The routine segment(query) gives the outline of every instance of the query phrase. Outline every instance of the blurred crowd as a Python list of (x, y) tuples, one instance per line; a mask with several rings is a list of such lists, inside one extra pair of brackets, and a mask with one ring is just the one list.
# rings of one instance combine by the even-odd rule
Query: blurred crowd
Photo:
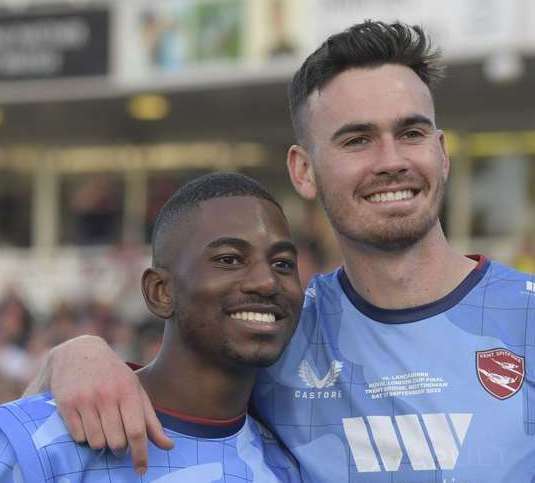
[(35, 374), (50, 348), (70, 338), (83, 334), (91, 334), (101, 336), (126, 360), (143, 364), (151, 360), (159, 348), (163, 323), (148, 317), (136, 324), (120, 315), (112, 306), (95, 300), (85, 304), (74, 304), (64, 301), (57, 304), (53, 311), (45, 316), (32, 313), (28, 304), (16, 289), (9, 289), (0, 301), (0, 400), (5, 401), (19, 397), (24, 388)]

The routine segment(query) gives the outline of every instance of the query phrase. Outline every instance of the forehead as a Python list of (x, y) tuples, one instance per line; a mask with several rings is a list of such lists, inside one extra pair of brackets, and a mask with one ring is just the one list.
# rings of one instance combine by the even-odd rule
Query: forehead
[(434, 120), (434, 109), (431, 93), (425, 83), (418, 77), (416, 73), (406, 66), (391, 64), (387, 64), (378, 67), (370, 68), (351, 68), (336, 76), (321, 89), (313, 92), (309, 97), (307, 104), (310, 125), (313, 130), (319, 130), (328, 123), (365, 122), (380, 124), (416, 114), (422, 114)]
[(283, 239), (289, 239), (289, 229), (287, 221), (280, 209), (270, 201), (248, 196), (215, 198), (201, 202), (198, 207), (193, 208), (189, 216), (188, 231), (187, 237), (194, 242), (195, 246), (201, 248), (206, 244), (218, 238), (225, 237), (241, 238), (253, 244), (262, 242), (270, 243)]

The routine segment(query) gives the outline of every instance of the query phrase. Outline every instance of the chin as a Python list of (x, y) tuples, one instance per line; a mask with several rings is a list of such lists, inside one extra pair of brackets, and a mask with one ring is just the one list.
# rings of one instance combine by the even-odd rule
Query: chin
[(278, 361), (282, 353), (283, 352), (278, 352), (275, 354), (256, 354), (246, 359), (244, 362), (251, 366), (258, 367), (268, 367)]
[(254, 365), (255, 367), (262, 368), (268, 367), (274, 364), (280, 357), (280, 355), (276, 357), (264, 358), (262, 358), (258, 359), (250, 365)]
[(374, 230), (367, 233), (357, 234), (349, 238), (368, 246), (382, 251), (389, 252), (401, 251), (410, 248), (426, 237), (426, 236), (438, 222), (438, 217), (428, 217), (421, 219), (398, 219), (391, 220), (389, 226), (384, 226), (379, 230)]
[(376, 248), (386, 252), (392, 252), (405, 250), (413, 246), (425, 237), (428, 231), (422, 232), (397, 233), (391, 236), (378, 236), (371, 240), (369, 244)]
[(232, 355), (228, 354), (234, 361), (242, 365), (253, 367), (260, 368), (268, 367), (275, 363), (280, 358), (282, 354), (282, 350), (270, 351), (263, 351), (262, 350), (252, 353), (234, 352)]

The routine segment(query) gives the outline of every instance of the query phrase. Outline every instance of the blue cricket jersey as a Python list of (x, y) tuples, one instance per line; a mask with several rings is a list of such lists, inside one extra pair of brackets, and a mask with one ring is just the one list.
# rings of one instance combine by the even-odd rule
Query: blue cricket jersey
[(175, 447), (167, 452), (149, 443), (148, 470), (142, 477), (135, 473), (129, 454), (116, 457), (108, 450), (96, 451), (72, 441), (49, 393), (19, 400), (0, 406), (0, 483), (51, 483), (104, 482), (108, 483), (153, 482), (210, 483), (214, 482), (237, 483), (249, 482), (253, 483), (296, 482), (301, 481), (296, 463), (279, 445), (268, 430), (250, 416), (245, 416), (228, 425), (209, 425), (190, 422), (161, 412), (157, 412), (167, 435), (175, 441)]
[(303, 479), (310, 482), (367, 483), (530, 483), (535, 481), (535, 278), (480, 256), (478, 265), (457, 288), (445, 297), (431, 304), (405, 310), (384, 310), (370, 304), (354, 291), (343, 269), (315, 278), (308, 287), (299, 327), (281, 360), (260, 375), (254, 394), (255, 409), (265, 422), (284, 442), (300, 463)]

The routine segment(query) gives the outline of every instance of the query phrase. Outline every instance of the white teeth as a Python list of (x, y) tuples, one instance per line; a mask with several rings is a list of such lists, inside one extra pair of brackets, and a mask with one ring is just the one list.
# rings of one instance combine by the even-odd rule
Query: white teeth
[(372, 202), (377, 202), (398, 201), (403, 200), (410, 199), (414, 197), (414, 192), (411, 190), (403, 190), (399, 191), (394, 191), (378, 193), (373, 194), (367, 197), (368, 200)]
[(238, 320), (244, 320), (260, 322), (271, 323), (276, 321), (274, 313), (245, 312), (237, 312), (230, 314), (230, 318)]

